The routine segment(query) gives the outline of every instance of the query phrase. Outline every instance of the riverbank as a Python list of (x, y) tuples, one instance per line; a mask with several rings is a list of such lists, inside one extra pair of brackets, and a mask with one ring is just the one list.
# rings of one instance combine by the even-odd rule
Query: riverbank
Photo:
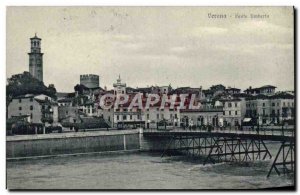
[(112, 131), (103, 131), (81, 132), (55, 133), (51, 134), (29, 135), (24, 135), (6, 136), (6, 154), (7, 160), (22, 158), (33, 158), (62, 155), (79, 155), (87, 153), (99, 153), (104, 152), (140, 150), (140, 135), (139, 130), (114, 130)]

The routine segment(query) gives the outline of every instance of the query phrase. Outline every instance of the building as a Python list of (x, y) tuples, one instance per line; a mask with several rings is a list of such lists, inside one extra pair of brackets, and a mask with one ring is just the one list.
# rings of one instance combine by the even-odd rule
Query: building
[(28, 53), (29, 57), (29, 71), (32, 76), (40, 81), (44, 82), (43, 81), (43, 53), (41, 53), (41, 38), (38, 38), (35, 33), (35, 36), (31, 38), (30, 37), (31, 47), (30, 53)]
[(251, 85), (248, 89), (244, 90), (245, 93), (251, 95), (274, 95), (275, 93), (275, 88), (277, 87), (270, 85), (266, 85), (258, 88), (252, 88)]
[(49, 123), (54, 124), (58, 123), (58, 107), (57, 103), (53, 101), (50, 97), (42, 94), (41, 95), (37, 95), (27, 94), (28, 95), (19, 96), (12, 99), (8, 106), (8, 118), (10, 118), (18, 116), (29, 116), (29, 121), (32, 123)]
[(202, 90), (202, 89), (201, 85), (199, 88), (185, 87), (179, 87), (171, 91), (169, 94), (188, 94), (190, 95), (195, 94), (195, 101), (204, 100), (205, 98), (205, 90)]
[(117, 78), (117, 83), (114, 83), (113, 85), (114, 89), (114, 93), (115, 95), (120, 94), (126, 94), (126, 83), (122, 83), (121, 81), (120, 74), (118, 80)]
[(276, 125), (280, 125), (285, 121), (291, 120), (291, 121), (295, 120), (295, 113), (294, 96), (290, 94), (284, 93), (280, 93), (282, 94), (271, 95), (273, 96), (259, 95), (255, 96), (251, 98), (247, 98), (246, 103), (246, 117), (248, 117), (254, 120), (261, 125), (268, 125), (272, 124)]
[(229, 127), (237, 126), (241, 126), (246, 113), (246, 103), (245, 99), (237, 98), (230, 98), (232, 99), (221, 100), (223, 103), (223, 109), (224, 113), (223, 114), (224, 122), (224, 126), (231, 126)]
[(129, 110), (128, 106), (123, 106), (121, 107), (116, 109), (115, 107), (114, 112), (114, 125), (115, 127), (127, 129), (128, 128), (135, 128), (138, 126), (144, 126), (145, 122), (143, 117), (142, 116), (142, 110), (134, 107), (130, 109)]
[(62, 99), (58, 99), (57, 102), (59, 107), (62, 106), (72, 106), (73, 104), (73, 98), (66, 98)]
[(230, 95), (235, 94), (239, 94), (241, 91), (241, 89), (229, 87), (226, 89), (225, 88), (225, 92), (228, 94), (232, 94)]
[(91, 89), (95, 88), (99, 88), (100, 84), (99, 77), (98, 75), (90, 74), (83, 74), (85, 75), (80, 75), (80, 85), (83, 85), (88, 88)]
[(62, 105), (64, 106), (59, 106), (58, 109), (59, 116), (59, 120), (62, 124), (67, 123), (79, 123), (80, 121), (79, 115), (79, 111), (77, 107), (69, 105)]
[(208, 106), (203, 107), (203, 106), (199, 109), (184, 109), (180, 110), (180, 118), (181, 126), (186, 127), (190, 126), (194, 126), (198, 127), (211, 125), (211, 126), (215, 127), (219, 127), (223, 126), (223, 108), (221, 107), (216, 107), (212, 106), (206, 107)]
[(167, 94), (172, 90), (171, 86), (160, 86), (158, 90), (158, 93), (161, 94)]
[(180, 125), (179, 114), (179, 110), (178, 110), (174, 107), (175, 108), (170, 108), (168, 105), (161, 108), (161, 102), (159, 102), (155, 105), (151, 106), (148, 108), (143, 110), (143, 116), (145, 119), (145, 127), (148, 128), (156, 128), (158, 122), (165, 121), (170, 125), (171, 125), (174, 127), (179, 127)]

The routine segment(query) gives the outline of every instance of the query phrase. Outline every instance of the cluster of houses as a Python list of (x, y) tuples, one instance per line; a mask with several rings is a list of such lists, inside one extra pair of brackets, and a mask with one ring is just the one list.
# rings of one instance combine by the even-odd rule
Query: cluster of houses
[[(134, 128), (138, 127), (151, 128), (155, 128), (162, 122), (174, 127), (201, 127), (205, 126), (224, 127), (240, 127), (247, 123), (252, 123), (252, 125), (280, 125), (286, 122), (293, 122), (295, 116), (294, 95), (294, 91), (276, 92), (276, 86), (267, 85), (257, 88), (250, 87), (242, 92), (241, 89), (228, 87), (227, 88), (221, 84), (212, 86), (208, 89), (185, 87), (173, 88), (170, 86), (153, 86), (141, 88), (136, 88), (128, 87), (126, 83), (122, 83), (120, 76), (117, 78), (117, 82), (113, 84), (113, 89), (109, 90), (101, 88), (99, 82), (99, 75), (87, 74), (85, 75), (80, 75), (80, 83), (74, 87), (74, 92), (70, 93), (56, 93), (56, 98), (50, 97), (44, 94), (40, 94), (36, 95), (30, 94), (14, 97), (9, 103), (7, 109), (7, 121), (25, 121), (30, 124), (46, 125), (56, 126), (60, 125), (72, 128), (99, 128), (103, 127), (108, 128)], [(118, 95), (122, 94), (132, 97), (138, 94), (142, 95), (144, 101), (151, 94), (163, 95), (186, 94), (190, 96), (194, 95), (196, 104), (201, 106), (196, 109), (174, 107), (167, 105), (163, 105), (162, 101), (159, 101), (149, 107), (130, 107), (129, 103), (107, 109), (103, 109), (99, 102), (101, 98), (107, 94)], [(40, 81), (43, 81), (43, 54), (41, 51), (41, 39), (36, 35), (30, 39), (29, 70), (31, 75)]]
[[(99, 85), (99, 75), (80, 75), (80, 84), (76, 85), (74, 93), (62, 93), (58, 92), (56, 100), (43, 94), (37, 95), (32, 95), (28, 94), (23, 96), (16, 97), (8, 104), (8, 118), (18, 117), (27, 119), (30, 123), (60, 125), (71, 127), (86, 121), (89, 123), (96, 123), (101, 121), (105, 127), (129, 129), (138, 127), (151, 128), (156, 128), (158, 123), (162, 121), (175, 128), (192, 126), (197, 127), (208, 126), (229, 128), (234, 127), (240, 128), (244, 124), (251, 122), (254, 125), (282, 125), (283, 122), (290, 122), (294, 120), (295, 113), (294, 98), (294, 91), (276, 92), (276, 86), (267, 85), (257, 88), (250, 87), (242, 92), (241, 89), (226, 87), (220, 84), (212, 86), (208, 89), (186, 87), (182, 87), (174, 89), (170, 86), (155, 86), (140, 88), (132, 88), (121, 82), (120, 75), (112, 90), (103, 89)], [(106, 94), (126, 94), (130, 97), (136, 94), (141, 94), (145, 98), (150, 94), (166, 95), (181, 94), (195, 95), (195, 103), (200, 104), (199, 109), (180, 109), (166, 105), (162, 106), (161, 100), (148, 108), (129, 107), (129, 102), (116, 107), (113, 106), (109, 109), (103, 109), (99, 104), (100, 98)]]

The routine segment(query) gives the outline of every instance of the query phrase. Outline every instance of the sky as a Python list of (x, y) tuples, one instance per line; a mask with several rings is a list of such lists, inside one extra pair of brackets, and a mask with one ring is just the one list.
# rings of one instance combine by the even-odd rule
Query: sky
[[(30, 38), (36, 33), (42, 40), (41, 44), (43, 53), (44, 81), (45, 85), (54, 84), (58, 92), (72, 92), (75, 85), (79, 83), (80, 74), (96, 74), (100, 76), (100, 87), (111, 89), (120, 73), (123, 82), (132, 87), (144, 87), (153, 85), (164, 86), (171, 84), (172, 88), (188, 86), (208, 88), (212, 85), (222, 84), (228, 87), (236, 87), (244, 90), (250, 86), (255, 87), (266, 85), (272, 85), (277, 86), (277, 90), (294, 90), (294, 62), (293, 7), (287, 7), (93, 7), (89, 7), (7, 7), (6, 30), (6, 74), (7, 78), (14, 74), (22, 73), (29, 70), (29, 64)], [(269, 16), (264, 18), (251, 18), (251, 14)], [(212, 15), (222, 15), (224, 18), (211, 18)], [(240, 18), (244, 14), (248, 18)]]

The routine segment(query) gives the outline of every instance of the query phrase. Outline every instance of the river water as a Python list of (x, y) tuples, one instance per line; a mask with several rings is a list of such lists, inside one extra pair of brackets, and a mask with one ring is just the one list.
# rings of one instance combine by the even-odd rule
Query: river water
[[(101, 154), (78, 156), (70, 156), (41, 159), (36, 159), (17, 161), (7, 161), (7, 187), (10, 189), (252, 189), (276, 187), (293, 185), (293, 177), (289, 176), (278, 176), (274, 173), (267, 180), (266, 176), (271, 166), (272, 160), (258, 161), (240, 164), (228, 163), (222, 163), (202, 166), (201, 159), (188, 159), (184, 156), (162, 157), (156, 153), (148, 153), (136, 152), (138, 153), (116, 154)], [(270, 151), (274, 157), (279, 145), (268, 144)]]

